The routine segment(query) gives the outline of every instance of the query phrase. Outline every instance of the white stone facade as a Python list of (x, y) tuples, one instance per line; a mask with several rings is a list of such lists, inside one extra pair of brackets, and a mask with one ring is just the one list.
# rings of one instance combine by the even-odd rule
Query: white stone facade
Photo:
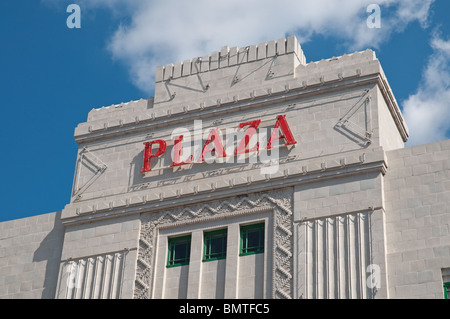
[[(450, 282), (450, 140), (407, 148), (408, 129), (375, 53), (368, 50), (308, 64), (295, 36), (243, 48), (223, 48), (211, 55), (161, 67), (155, 71), (155, 97), (91, 110), (86, 121), (75, 128), (75, 139), (79, 146), (71, 202), (60, 212), (0, 223), (0, 298), (187, 298), (191, 299), (224, 298), (444, 298), (444, 282)], [(171, 167), (177, 135), (192, 134), (194, 147), (196, 142), (203, 143), (215, 127), (222, 132), (228, 161), (199, 162)], [(226, 129), (237, 129), (239, 124), (260, 120), (259, 132), (260, 151), (249, 153), (246, 159), (233, 153), (239, 141), (226, 143)], [(242, 226), (264, 222), (264, 252), (241, 256)], [(227, 229), (226, 258), (203, 262), (205, 231)], [(190, 263), (176, 267), (167, 267), (169, 239), (183, 235), (190, 235)], [(263, 148), (279, 116), (284, 116), (296, 142), (290, 146), (282, 136), (270, 153)], [(150, 161), (152, 170), (144, 173), (144, 142), (166, 140), (168, 151)], [(216, 157), (220, 147), (214, 142)]]

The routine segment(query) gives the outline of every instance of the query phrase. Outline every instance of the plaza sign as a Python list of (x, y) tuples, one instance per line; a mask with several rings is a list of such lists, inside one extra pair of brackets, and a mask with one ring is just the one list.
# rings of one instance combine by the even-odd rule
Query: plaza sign
[[(242, 139), (238, 142), (237, 146), (234, 150), (234, 155), (247, 154), (245, 153), (257, 152), (263, 149), (268, 150), (272, 149), (275, 141), (284, 140), (284, 145), (294, 145), (297, 143), (293, 135), (286, 119), (286, 115), (278, 115), (266, 144), (262, 149), (259, 141), (252, 146), (248, 146), (251, 140), (261, 123), (261, 119), (240, 123), (238, 126), (238, 131), (244, 133)], [(184, 135), (180, 135), (174, 136), (174, 143), (172, 151), (172, 162), (170, 167), (175, 167), (195, 163), (200, 163), (205, 161), (205, 156), (214, 153), (215, 158), (224, 158), (228, 156), (225, 148), (218, 128), (214, 128), (209, 131), (209, 134), (201, 149), (199, 156), (189, 155), (182, 159), (183, 148), (182, 146)], [(167, 149), (167, 142), (161, 139), (145, 142), (143, 166), (141, 173), (151, 172), (151, 158), (157, 158), (163, 155)]]

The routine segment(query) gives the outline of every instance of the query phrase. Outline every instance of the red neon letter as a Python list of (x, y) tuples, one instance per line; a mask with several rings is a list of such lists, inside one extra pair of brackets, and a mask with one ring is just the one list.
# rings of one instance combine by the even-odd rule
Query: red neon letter
[[(207, 153), (214, 151), (216, 152), (216, 157), (218, 158), (222, 157), (226, 157), (225, 149), (221, 140), (219, 131), (217, 128), (213, 129), (212, 129), (208, 138), (206, 141), (201, 154), (201, 161), (204, 161), (204, 155)], [(216, 147), (211, 149), (208, 147), (211, 142), (215, 142), (214, 143)]]
[(259, 150), (259, 142), (256, 143), (255, 147), (251, 148), (253, 149), (248, 149), (247, 147), (250, 140), (257, 129), (259, 127), (261, 120), (254, 120), (256, 121), (251, 121), (239, 124), (239, 129), (241, 129), (247, 126), (249, 126), (249, 127), (246, 132), (244, 137), (240, 143), (235, 151), (235, 155), (251, 152)]
[(183, 135), (181, 135), (175, 138), (175, 139), (173, 151), (173, 161), (170, 167), (178, 166), (192, 163), (193, 155), (191, 155), (189, 160), (186, 162), (180, 162), (181, 153), (182, 149), (182, 145), (181, 144), (183, 139)]
[[(286, 115), (279, 115), (281, 116), (277, 116), (277, 120), (271, 134), (271, 136), (267, 144), (267, 149), (271, 149), (272, 147), (272, 143), (276, 140), (283, 138), (286, 140), (285, 146), (286, 145), (292, 145), (297, 143), (294, 137), (286, 120)], [(279, 135), (278, 134), (278, 130), (280, 126), (283, 134)]]
[[(163, 140), (154, 140), (156, 141), (148, 142), (144, 143), (145, 147), (144, 154), (143, 168), (140, 173), (143, 173), (151, 171), (151, 158), (160, 156), (162, 154), (166, 151), (167, 145), (165, 141)], [(159, 145), (159, 149), (157, 150), (155, 154), (152, 154), (152, 148), (153, 144), (157, 144)]]

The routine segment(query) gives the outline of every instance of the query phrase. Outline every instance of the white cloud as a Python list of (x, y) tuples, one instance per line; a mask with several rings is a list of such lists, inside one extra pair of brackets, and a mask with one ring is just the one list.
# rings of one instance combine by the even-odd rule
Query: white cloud
[(430, 57), (423, 73), (422, 80), (416, 93), (410, 96), (403, 104), (403, 113), (411, 134), (408, 145), (414, 145), (432, 142), (446, 139), (446, 134), (450, 129), (450, 41), (443, 40), (439, 35), (435, 34), (431, 42), (433, 53)]
[(421, 1), (411, 0), (401, 0), (399, 1), (389, 1), (391, 5), (397, 2), (401, 2), (401, 5), (398, 6), (396, 17), (395, 17), (399, 22), (398, 26), (402, 27), (411, 21), (416, 20), (425, 28), (428, 24), (428, 20), (429, 12), (431, 5), (435, 0), (430, 1), (428, 0)]
[[(113, 57), (124, 62), (128, 66), (132, 80), (136, 86), (146, 93), (152, 93), (154, 73), (156, 66), (209, 54), (225, 45), (234, 46), (244, 46), (277, 39), (294, 33), (302, 44), (316, 34), (337, 37), (352, 51), (372, 47), (376, 48), (394, 32), (401, 32), (410, 22), (417, 21), (425, 26), (429, 16), (430, 6), (435, 0), (342, 0), (338, 1), (322, 0), (311, 1), (307, 0), (233, 0), (221, 1), (199, 0), (184, 1), (176, 0), (155, 1), (147, 0), (79, 0), (82, 10), (95, 10), (99, 8), (105, 8), (117, 14), (128, 15), (129, 23), (120, 25), (110, 40), (108, 47)], [(381, 6), (382, 27), (378, 29), (368, 29), (366, 22), (368, 15), (366, 11), (367, 6), (375, 2)], [(41, 0), (49, 2), (57, 0)]]

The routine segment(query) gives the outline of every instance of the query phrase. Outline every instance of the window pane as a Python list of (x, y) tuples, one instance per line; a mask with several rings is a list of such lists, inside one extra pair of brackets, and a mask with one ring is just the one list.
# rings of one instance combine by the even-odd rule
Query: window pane
[(262, 243), (260, 241), (261, 233), (259, 229), (255, 230), (249, 230), (247, 233), (247, 245), (248, 249), (255, 248), (255, 249), (260, 247)]
[(225, 239), (222, 235), (222, 237), (216, 237), (211, 238), (211, 254), (215, 254), (223, 252), (225, 247), (224, 246)]
[(168, 259), (167, 266), (178, 266), (185, 265), (189, 263), (190, 255), (190, 250), (191, 236), (183, 236), (185, 237), (173, 238), (169, 238), (169, 244)]
[(241, 250), (240, 254), (242, 255), (249, 254), (264, 253), (264, 224), (255, 224), (257, 225), (241, 226)]
[(181, 243), (183, 244), (176, 244), (174, 248), (174, 261), (186, 259), (187, 257), (187, 247), (186, 243)]
[(203, 261), (226, 258), (227, 229), (224, 230), (209, 232), (204, 234), (204, 256)]

